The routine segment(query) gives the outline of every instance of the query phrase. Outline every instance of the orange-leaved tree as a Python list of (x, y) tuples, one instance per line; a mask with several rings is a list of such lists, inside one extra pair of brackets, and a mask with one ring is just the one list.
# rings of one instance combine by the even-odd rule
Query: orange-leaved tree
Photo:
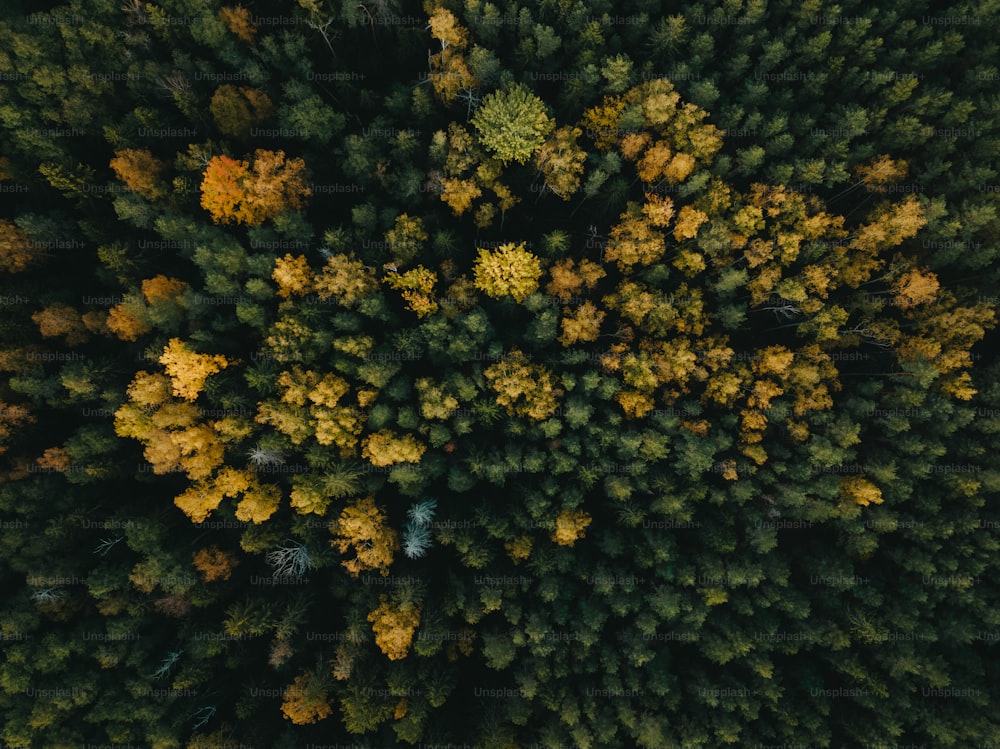
[(240, 223), (256, 227), (288, 210), (300, 210), (304, 205), (304, 199), (313, 192), (307, 180), (305, 162), (299, 158), (286, 159), (285, 152), (257, 149), (252, 164), (223, 155), (214, 156), (206, 166), (201, 187), (201, 206), (210, 213), (215, 223)]

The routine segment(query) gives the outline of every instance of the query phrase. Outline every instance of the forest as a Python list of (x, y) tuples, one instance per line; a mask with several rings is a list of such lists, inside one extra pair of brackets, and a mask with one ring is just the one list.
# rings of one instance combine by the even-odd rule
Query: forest
[(887, 749), (1000, 747), (1000, 44), (998, 0), (701, 0), (158, 0), (5, 0), (0, 12), (0, 749), (446, 749)]

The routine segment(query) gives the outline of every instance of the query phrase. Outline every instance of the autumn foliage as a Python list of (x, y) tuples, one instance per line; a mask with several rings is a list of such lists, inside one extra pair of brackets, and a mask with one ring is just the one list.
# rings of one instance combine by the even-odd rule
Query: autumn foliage
[(343, 560), (342, 565), (354, 576), (365, 570), (378, 570), (382, 576), (387, 575), (395, 553), (400, 549), (398, 533), (388, 524), (386, 514), (375, 505), (374, 497), (369, 496), (348, 504), (340, 514), (335, 533), (335, 539), (332, 543), (343, 555), (353, 549), (355, 557)]
[(252, 163), (236, 160), (224, 155), (214, 156), (206, 166), (201, 187), (201, 206), (210, 213), (216, 223), (239, 223), (255, 227), (287, 211), (301, 209), (311, 192), (306, 175), (305, 163), (300, 158), (286, 159), (284, 152), (257, 149)]
[(147, 200), (156, 200), (166, 195), (167, 189), (163, 177), (166, 165), (154, 156), (149, 150), (123, 149), (116, 152), (110, 164), (117, 178), (123, 181), (129, 189)]

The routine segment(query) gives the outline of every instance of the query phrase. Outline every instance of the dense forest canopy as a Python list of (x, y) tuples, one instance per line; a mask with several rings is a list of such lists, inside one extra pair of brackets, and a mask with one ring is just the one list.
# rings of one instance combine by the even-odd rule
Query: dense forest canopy
[(0, 573), (0, 745), (14, 749), (127, 746), (169, 749), (432, 746), (686, 749), (727, 747), (1000, 746), (1000, 465), (1000, 337), (1000, 171), (1000, 8), (994, 3), (593, 0), (257, 1), (225, 6), (220, 0), (10, 2), (0, 10)]

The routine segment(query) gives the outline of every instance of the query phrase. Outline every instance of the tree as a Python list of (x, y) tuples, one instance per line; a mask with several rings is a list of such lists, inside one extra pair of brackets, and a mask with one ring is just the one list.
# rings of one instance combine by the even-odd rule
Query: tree
[(437, 274), (420, 265), (404, 273), (391, 273), (382, 280), (392, 288), (401, 290), (403, 299), (407, 302), (407, 306), (421, 318), (438, 311), (438, 306), (434, 293), (434, 287), (437, 282)]
[(523, 416), (536, 421), (541, 421), (547, 418), (558, 408), (559, 398), (564, 392), (556, 386), (556, 380), (552, 373), (542, 365), (528, 363), (524, 354), (518, 350), (512, 350), (500, 361), (487, 368), (483, 373), (492, 388), (496, 393), (496, 402), (505, 408), (510, 416)]
[(578, 268), (576, 262), (571, 257), (555, 262), (550, 269), (551, 280), (546, 287), (546, 292), (565, 302), (578, 295), (585, 288), (590, 289), (607, 274), (600, 265), (587, 259), (581, 259)]
[(895, 304), (904, 310), (918, 305), (930, 303), (935, 299), (940, 286), (937, 275), (929, 271), (923, 272), (917, 269), (912, 269), (895, 280), (893, 286)]
[(0, 219), (0, 269), (10, 273), (22, 272), (31, 267), (40, 254), (33, 249), (30, 238), (24, 231), (11, 222), (5, 219)]
[(217, 580), (229, 580), (233, 569), (239, 564), (239, 560), (234, 556), (219, 549), (217, 545), (205, 547), (193, 553), (193, 564), (200, 574), (203, 582), (211, 582)]
[(385, 233), (385, 239), (388, 243), (393, 256), (398, 263), (409, 263), (418, 255), (424, 243), (429, 238), (422, 219), (418, 217), (412, 217), (404, 213), (396, 217), (393, 229)]
[(123, 149), (115, 152), (115, 156), (109, 164), (115, 173), (116, 177), (125, 183), (128, 189), (146, 199), (152, 201), (158, 200), (167, 194), (167, 188), (163, 176), (166, 166), (163, 162), (158, 159), (147, 149)]
[(167, 374), (171, 379), (173, 394), (189, 401), (196, 400), (208, 377), (227, 367), (229, 363), (225, 356), (218, 354), (214, 355), (200, 354), (191, 349), (179, 339), (171, 338), (159, 359), (159, 363), (164, 366)]
[(304, 199), (312, 192), (307, 180), (305, 164), (301, 158), (286, 159), (284, 152), (256, 149), (252, 165), (247, 162), (234, 160), (224, 155), (213, 156), (206, 167), (201, 186), (201, 206), (210, 213), (216, 223), (240, 223), (256, 227), (288, 210), (300, 210), (304, 205)]
[(582, 130), (578, 127), (563, 126), (555, 130), (539, 148), (535, 156), (535, 162), (547, 185), (555, 194), (568, 201), (580, 186), (580, 178), (583, 173), (587, 154), (576, 142), (582, 134)]
[(578, 540), (585, 536), (585, 530), (592, 520), (591, 516), (583, 510), (562, 510), (556, 518), (556, 526), (551, 535), (552, 540), (560, 545), (571, 546)]
[(110, 308), (105, 322), (107, 329), (116, 335), (121, 341), (135, 341), (142, 335), (149, 333), (152, 329), (149, 323), (147, 308), (136, 299), (131, 299)]
[(413, 637), (420, 622), (420, 609), (410, 601), (397, 607), (390, 605), (387, 595), (380, 595), (380, 606), (368, 614), (368, 621), (372, 623), (372, 630), (375, 636), (375, 642), (383, 653), (391, 660), (399, 660), (407, 656)]
[(67, 345), (76, 346), (86, 342), (90, 337), (89, 332), (82, 320), (80, 313), (68, 305), (57, 303), (48, 306), (32, 314), (32, 320), (38, 325), (40, 334), (46, 338), (64, 336)]
[(275, 258), (275, 267), (272, 273), (272, 277), (278, 285), (278, 295), (286, 299), (292, 296), (305, 296), (313, 290), (313, 275), (305, 255), (294, 256), (288, 253), (283, 258)]
[(575, 311), (569, 307), (564, 307), (561, 322), (562, 332), (558, 340), (564, 346), (569, 346), (581, 341), (592, 341), (598, 338), (600, 331), (600, 327), (606, 313), (598, 308), (591, 302), (587, 301), (576, 307)]
[(307, 672), (296, 677), (292, 685), (286, 688), (281, 709), (284, 716), (296, 725), (306, 725), (314, 723), (327, 717), (333, 712), (328, 702), (327, 688), (323, 679), (310, 672)]
[(616, 261), (620, 269), (625, 272), (635, 264), (650, 265), (660, 259), (666, 250), (666, 245), (662, 232), (655, 230), (642, 216), (622, 213), (620, 222), (611, 229), (604, 255), (607, 260)]
[(366, 436), (362, 441), (362, 456), (376, 466), (386, 466), (404, 462), (411, 463), (418, 463), (427, 447), (419, 442), (412, 434), (396, 435), (391, 430), (383, 429)]
[(382, 576), (386, 576), (392, 563), (394, 553), (400, 549), (397, 532), (387, 525), (387, 518), (383, 511), (376, 507), (374, 497), (370, 496), (348, 504), (340, 514), (335, 531), (335, 540), (331, 542), (343, 555), (352, 549), (356, 555), (352, 558), (343, 560), (342, 564), (355, 578), (362, 570), (378, 570)]
[(313, 282), (315, 291), (318, 297), (323, 300), (332, 299), (342, 306), (350, 308), (357, 306), (360, 301), (378, 289), (378, 283), (372, 271), (352, 255), (339, 253), (330, 255), (320, 273), (315, 276)]
[(243, 41), (252, 45), (255, 43), (255, 38), (257, 31), (251, 20), (250, 11), (241, 5), (233, 6), (225, 6), (219, 9), (219, 19), (228, 27), (231, 32)]
[(494, 250), (478, 249), (478, 255), (474, 265), (474, 281), (476, 288), (494, 298), (501, 298), (508, 295), (520, 303), (536, 290), (542, 271), (539, 259), (521, 244), (506, 243)]
[(505, 165), (513, 161), (523, 164), (538, 150), (555, 127), (554, 121), (548, 116), (544, 102), (535, 95), (522, 83), (486, 95), (471, 122), (478, 133), (479, 141)]
[(257, 88), (238, 87), (225, 83), (217, 89), (210, 102), (209, 109), (219, 131), (226, 135), (241, 139), (249, 138), (253, 126), (271, 118), (273, 111), (273, 103), (266, 93)]
[(445, 103), (451, 103), (463, 89), (470, 90), (476, 88), (478, 82), (470, 70), (463, 53), (468, 44), (469, 36), (468, 30), (461, 26), (453, 12), (439, 5), (430, 15), (429, 22), (432, 37), (441, 43), (441, 51), (429, 57), (431, 70), (428, 77), (435, 92)]
[(439, 198), (448, 205), (456, 216), (461, 215), (471, 207), (473, 200), (482, 195), (482, 189), (471, 179), (444, 178), (440, 181), (443, 189)]
[(872, 504), (881, 504), (883, 501), (881, 490), (871, 482), (859, 476), (850, 476), (844, 478), (841, 482), (841, 486), (842, 496), (858, 505), (865, 506)]

